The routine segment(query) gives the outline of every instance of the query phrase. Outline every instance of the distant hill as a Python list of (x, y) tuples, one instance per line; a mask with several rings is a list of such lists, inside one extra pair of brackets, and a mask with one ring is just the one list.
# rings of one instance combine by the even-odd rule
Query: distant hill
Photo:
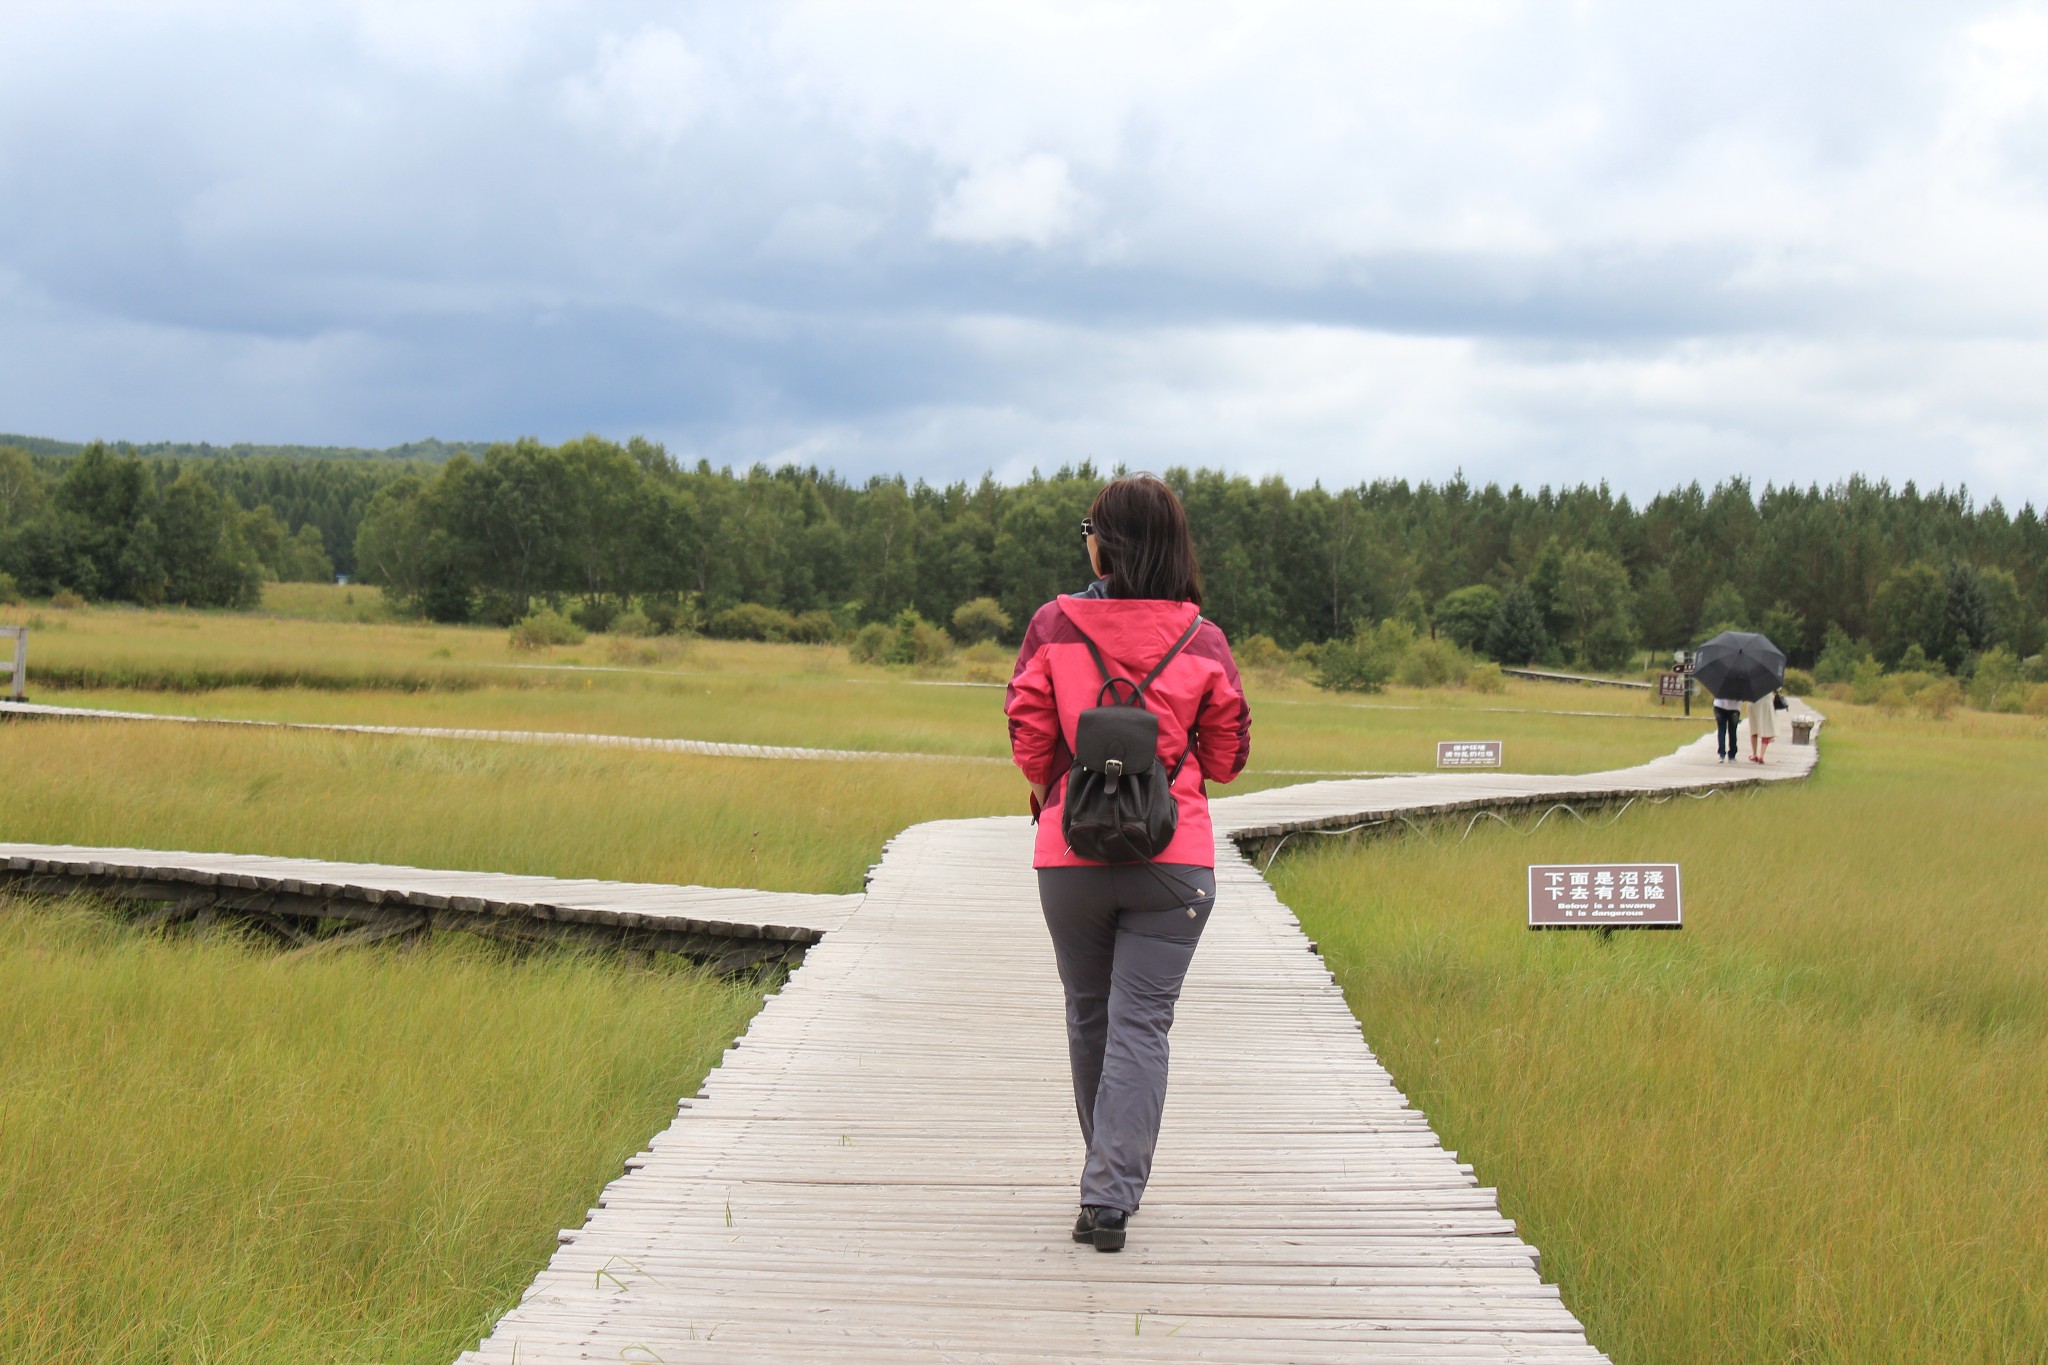
[[(479, 456), (493, 443), (473, 441), (446, 441), (432, 438), (381, 449), (324, 446), (251, 444), (215, 445), (210, 443), (168, 442), (139, 443), (107, 441), (109, 450), (140, 455), (179, 458), (242, 457), (273, 457), (326, 460), (400, 460), (439, 463), (460, 452)], [(15, 446), (36, 455), (61, 456), (78, 454), (86, 443), (0, 432), (0, 446)]]

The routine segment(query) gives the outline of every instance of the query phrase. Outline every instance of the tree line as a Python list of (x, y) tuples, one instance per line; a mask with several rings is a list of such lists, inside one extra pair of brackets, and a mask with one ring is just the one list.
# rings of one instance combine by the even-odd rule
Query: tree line
[[(151, 458), (90, 449), (70, 457), (16, 455), (0, 468), (0, 566), (29, 590), (202, 603), (200, 566), (224, 555), (283, 577), (249, 526), (226, 515), (270, 513), (292, 545), (319, 546), (334, 567), (382, 585), (401, 608), (446, 621), (516, 622), (544, 603), (598, 627), (629, 608), (669, 627), (699, 625), (749, 604), (849, 636), (864, 624), (916, 618), (946, 623), (963, 604), (989, 597), (1016, 623), (1054, 593), (1080, 589), (1089, 576), (1078, 523), (1107, 472), (1085, 463), (1005, 486), (988, 477), (939, 486), (887, 476), (856, 483), (810, 467), (727, 469), (678, 461), (657, 443), (586, 438), (552, 446), (526, 439), (436, 461)], [(1355, 637), (1390, 619), (1501, 660), (1620, 666), (1643, 650), (1685, 647), (1728, 625), (1765, 631), (1801, 665), (1853, 644), (1889, 666), (1933, 661), (1960, 672), (1985, 648), (2038, 653), (2048, 612), (2048, 526), (2032, 506), (1976, 505), (1966, 492), (1852, 479), (1826, 488), (1690, 484), (1637, 505), (1601, 485), (1559, 489), (1377, 480), (1335, 490), (1205, 470), (1165, 470), (1187, 505), (1204, 571), (1208, 613), (1236, 637), (1269, 636), (1283, 648)]]
[[(84, 599), (215, 607), (254, 607), (265, 581), (331, 581), (335, 573), (325, 521), (346, 535), (354, 522), (318, 497), (285, 495), (298, 481), (288, 461), (216, 463), (116, 455), (97, 443), (70, 457), (33, 456), (18, 447), (0, 447), (0, 601), (24, 591), (42, 597), (68, 592)], [(358, 487), (359, 501), (367, 501), (372, 485)]]

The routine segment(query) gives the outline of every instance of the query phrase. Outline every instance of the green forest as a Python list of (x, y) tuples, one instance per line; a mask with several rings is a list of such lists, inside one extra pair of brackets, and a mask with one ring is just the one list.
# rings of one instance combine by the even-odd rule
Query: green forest
[[(841, 639), (874, 622), (951, 621), (961, 606), (985, 597), (1020, 624), (1039, 603), (1088, 580), (1078, 521), (1107, 473), (1085, 463), (1007, 486), (989, 478), (940, 486), (880, 476), (857, 484), (811, 467), (732, 469), (680, 462), (655, 442), (588, 437), (552, 447), (529, 439), (481, 448), (423, 444), (410, 459), (391, 454), (84, 447), (74, 453), (0, 445), (0, 587), (18, 593), (203, 606), (249, 606), (266, 580), (348, 574), (383, 587), (399, 609), (443, 620), (510, 624), (547, 605), (597, 629), (630, 608), (662, 628)], [(1729, 626), (1764, 630), (1804, 667), (1828, 653), (1900, 667), (1966, 672), (1987, 649), (2023, 658), (2041, 651), (2048, 608), (2048, 527), (2033, 507), (1977, 506), (1966, 493), (1852, 480), (1826, 488), (1687, 485), (1637, 505), (1603, 486), (1560, 489), (1377, 480), (1335, 490), (1205, 470), (1170, 469), (1197, 534), (1210, 616), (1236, 637), (1268, 636), (1282, 648), (1356, 638), (1389, 620), (1504, 662), (1546, 661), (1615, 669)]]

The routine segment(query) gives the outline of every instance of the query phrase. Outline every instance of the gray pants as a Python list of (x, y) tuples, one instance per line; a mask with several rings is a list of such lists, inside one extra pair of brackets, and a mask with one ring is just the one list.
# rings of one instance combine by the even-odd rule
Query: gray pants
[(1169, 1062), (1168, 1034), (1184, 977), (1213, 905), (1216, 878), (1212, 869), (1174, 864), (1039, 869), (1042, 908), (1052, 938), (1065, 995), (1070, 1058), (1077, 1113), (1087, 1153), (1080, 1188), (1081, 1204), (1132, 1211), (1138, 1207), (1148, 1178), (1161, 1122)]

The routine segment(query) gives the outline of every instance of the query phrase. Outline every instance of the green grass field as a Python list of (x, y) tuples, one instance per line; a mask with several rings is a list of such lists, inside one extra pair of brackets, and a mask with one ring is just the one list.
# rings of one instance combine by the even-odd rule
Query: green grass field
[[(1443, 1138), (1492, 1183), (1597, 1343), (1620, 1361), (2022, 1362), (2048, 1357), (2048, 882), (2044, 728), (2038, 720), (1973, 714), (1937, 724), (1836, 707), (1819, 776), (1804, 785), (1633, 811), (1604, 829), (1551, 824), (1530, 837), (1484, 825), (1471, 836), (1324, 847), (1282, 857), (1271, 877), (1323, 950), (1382, 1060)], [(1678, 860), (1684, 867), (1687, 927), (1678, 933), (1532, 934), (1522, 927), (1527, 862)]]
[(515, 960), (460, 938), (410, 950), (290, 959), (219, 936), (174, 941), (134, 934), (87, 908), (0, 899), (0, 1360), (47, 1365), (129, 1362), (225, 1365), (326, 1361), (446, 1363), (510, 1306), (553, 1250), (555, 1228), (580, 1225), (590, 1200), (697, 1085), (759, 1003), (760, 992), (688, 971), (631, 967), (616, 959), (547, 952)]
[[(1821, 775), (1796, 787), (1632, 810), (1613, 824), (1290, 849), (1273, 870), (1404, 1090), (1501, 1195), (1598, 1344), (1622, 1361), (2022, 1361), (2048, 1357), (2048, 1158), (2048, 877), (2042, 720), (1968, 712), (1934, 722), (1833, 705)], [(657, 1129), (759, 1002), (758, 993), (594, 957), (506, 958), (462, 942), (292, 961), (229, 939), (135, 937), (86, 909), (0, 903), (0, 1360), (445, 1360), (509, 1304), (627, 1153)], [(245, 718), (616, 733), (950, 754), (963, 761), (786, 762), (248, 729), (67, 721), (0, 724), (0, 839), (214, 849), (524, 872), (821, 891), (852, 891), (888, 836), (919, 820), (1020, 810), (1021, 781), (1001, 756), (1000, 688), (956, 686), (987, 659), (918, 674), (852, 665), (838, 648), (617, 640), (515, 655), (502, 632), (390, 622), (369, 592), (298, 586), (275, 593), (262, 614), (53, 610), (32, 626), (31, 687), (39, 701)], [(1299, 771), (1426, 770), (1438, 738), (1502, 738), (1513, 770), (1580, 772), (1640, 762), (1701, 733), (1634, 693), (1515, 682), (1503, 694), (1416, 691), (1334, 698), (1284, 674), (1253, 675), (1255, 766), (1233, 791), (1297, 780)], [(1601, 939), (1521, 929), (1523, 864), (1628, 857), (1685, 863), (1688, 929)]]
[[(365, 624), (274, 616), (108, 608), (46, 613), (32, 633), (32, 699), (53, 704), (222, 718), (575, 732), (1002, 758), (1007, 754), (1000, 685), (960, 685), (973, 673), (1008, 676), (1007, 651), (993, 664), (961, 657), (948, 667), (915, 673), (853, 664), (842, 647), (593, 638), (587, 646), (517, 654), (506, 647), (506, 631), (387, 622)], [(1502, 738), (1511, 771), (1586, 771), (1637, 763), (1673, 748), (1706, 727), (1635, 692), (1514, 681), (1503, 694), (1397, 689), (1367, 699), (1322, 693), (1298, 678), (1262, 671), (1247, 679), (1255, 715), (1255, 759), (1239, 791), (1311, 773), (1429, 769), (1439, 738)], [(351, 591), (311, 585), (284, 585), (291, 600)]]
[(112, 722), (0, 723), (0, 769), (36, 775), (32, 799), (15, 800), (0, 821), (7, 840), (256, 853), (487, 871), (819, 892), (853, 892), (889, 837), (922, 819), (1014, 811), (1024, 799), (1020, 780), (1002, 764), (919, 761), (777, 762), (593, 749)]

